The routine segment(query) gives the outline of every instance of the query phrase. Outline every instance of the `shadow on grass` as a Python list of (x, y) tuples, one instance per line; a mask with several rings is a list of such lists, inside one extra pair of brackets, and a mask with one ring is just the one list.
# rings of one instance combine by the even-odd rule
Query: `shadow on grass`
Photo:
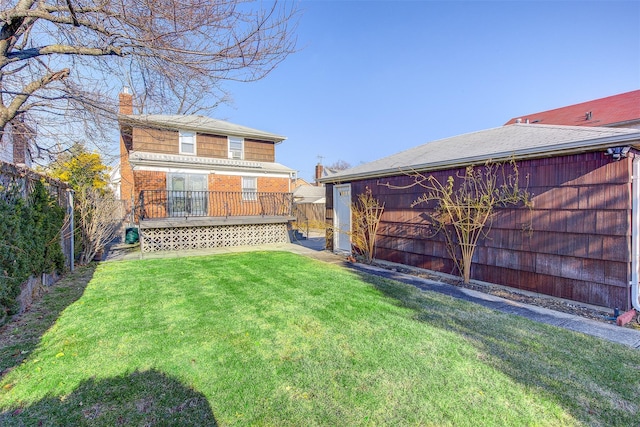
[(414, 310), (414, 319), (459, 335), (476, 348), (479, 360), (502, 372), (531, 390), (551, 397), (574, 417), (590, 425), (624, 426), (637, 425), (640, 418), (640, 406), (636, 403), (640, 380), (637, 374), (640, 363), (640, 351), (584, 335), (487, 309), (478, 305), (431, 292), (422, 292), (414, 286), (389, 280), (362, 272), (357, 272), (361, 279), (370, 284), (387, 296), (397, 301), (399, 305)]
[(78, 267), (73, 273), (69, 273), (53, 285), (47, 288), (45, 294), (38, 300), (25, 312), (0, 328), (0, 378), (23, 361), (35, 349), (44, 333), (53, 325), (63, 311), (81, 297), (87, 285), (91, 281), (98, 263), (90, 263), (89, 265)]
[(46, 398), (28, 406), (0, 413), (0, 425), (5, 426), (45, 425), (92, 426), (141, 425), (210, 426), (218, 426), (205, 396), (158, 371), (151, 370), (142, 372), (135, 372), (129, 375), (99, 380), (90, 379), (82, 383), (74, 392), (67, 396)]

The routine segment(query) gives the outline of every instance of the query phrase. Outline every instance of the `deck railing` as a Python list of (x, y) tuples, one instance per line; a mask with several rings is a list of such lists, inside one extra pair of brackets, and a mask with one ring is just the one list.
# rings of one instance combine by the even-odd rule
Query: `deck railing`
[(141, 220), (183, 217), (225, 217), (248, 216), (292, 216), (292, 193), (287, 193), (196, 191), (142, 190), (139, 196), (139, 216)]

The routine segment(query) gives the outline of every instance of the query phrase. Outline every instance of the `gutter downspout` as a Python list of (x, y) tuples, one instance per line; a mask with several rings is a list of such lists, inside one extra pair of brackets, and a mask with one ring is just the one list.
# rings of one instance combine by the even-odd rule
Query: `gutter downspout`
[(632, 208), (631, 212), (632, 232), (631, 238), (632, 242), (631, 265), (631, 290), (632, 306), (636, 311), (640, 311), (640, 304), (638, 300), (639, 294), (639, 273), (638, 275), (640, 252), (640, 165), (640, 157), (635, 155), (633, 159), (632, 176)]

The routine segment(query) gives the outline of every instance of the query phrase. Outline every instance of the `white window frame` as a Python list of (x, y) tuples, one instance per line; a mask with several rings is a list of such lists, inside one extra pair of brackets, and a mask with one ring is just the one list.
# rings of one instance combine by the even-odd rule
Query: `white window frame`
[[(197, 154), (196, 149), (197, 143), (196, 145), (197, 136), (196, 132), (187, 131), (179, 130), (179, 154), (193, 155), (195, 156)], [(185, 145), (191, 145), (194, 149), (191, 151), (185, 150)]]
[[(228, 157), (231, 159), (244, 160), (244, 138), (238, 137), (228, 136)], [(232, 148), (232, 144), (236, 146)], [(238, 147), (238, 143), (239, 145), (239, 150)]]
[(257, 191), (258, 193), (257, 184), (257, 177), (251, 177), (243, 176), (241, 184), (242, 184), (242, 201), (257, 201)]

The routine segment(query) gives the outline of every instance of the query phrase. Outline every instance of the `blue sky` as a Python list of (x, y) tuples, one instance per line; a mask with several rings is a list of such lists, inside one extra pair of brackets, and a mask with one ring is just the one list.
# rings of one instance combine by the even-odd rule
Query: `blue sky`
[(277, 148), (277, 161), (298, 171), (300, 177), (311, 181), (320, 156), (326, 165), (342, 160), (356, 166), (437, 139), (500, 126), (513, 117), (573, 104), (640, 88), (640, 2), (604, 1), (505, 1), (501, 2), (423, 1), (318, 1), (300, 2), (301, 15), (297, 33), (299, 51), (290, 56), (262, 81), (251, 83), (234, 83), (226, 86), (233, 98), (233, 105), (220, 107), (209, 115), (239, 124), (288, 136)]

